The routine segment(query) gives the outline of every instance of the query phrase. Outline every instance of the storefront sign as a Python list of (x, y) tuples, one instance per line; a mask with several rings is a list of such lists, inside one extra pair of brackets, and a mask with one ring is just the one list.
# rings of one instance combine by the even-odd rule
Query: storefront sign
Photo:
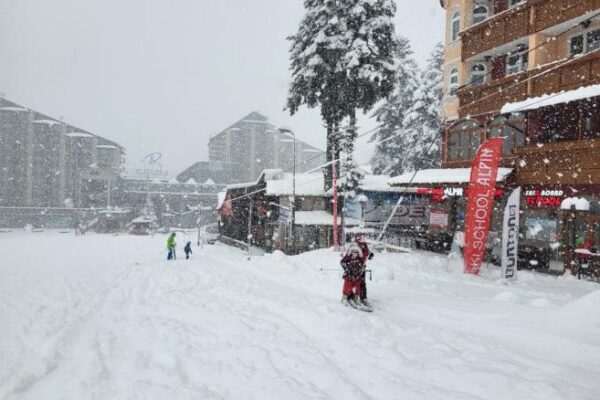
[(518, 187), (512, 193), (509, 197), (504, 212), (502, 238), (502, 253), (501, 258), (502, 278), (510, 280), (517, 280), (517, 264), (518, 258), (517, 251), (518, 247), (519, 225), (520, 195), (521, 191)]
[[(417, 188), (416, 192), (417, 194), (430, 195), (432, 201), (441, 202), (448, 198), (461, 197), (468, 196), (468, 190), (460, 187), (447, 187), (443, 188)], [(503, 189), (496, 189), (494, 193), (494, 197), (499, 197), (503, 195)]]
[(480, 146), (473, 160), (470, 178), (465, 227), (465, 273), (478, 274), (483, 261), (487, 245), (490, 221), (493, 208), (493, 203), (500, 156), (503, 142), (503, 138), (498, 137), (487, 140)]
[(525, 203), (528, 207), (549, 208), (559, 208), (563, 199), (564, 191), (559, 189), (553, 190), (546, 190), (535, 189), (531, 190), (525, 190)]
[(430, 211), (430, 221), (429, 226), (432, 228), (442, 229), (446, 229), (448, 226), (449, 215), (447, 211), (442, 209), (438, 209), (432, 208)]
[(291, 221), (291, 213), (290, 209), (282, 207), (280, 207), (279, 210), (279, 214), (278, 223), (281, 224), (286, 225), (290, 223)]
[(411, 225), (415, 226), (420, 225), (425, 225), (426, 221), (425, 217), (426, 217), (427, 206), (424, 204), (402, 204), (398, 206), (395, 214), (389, 224), (396, 225)]

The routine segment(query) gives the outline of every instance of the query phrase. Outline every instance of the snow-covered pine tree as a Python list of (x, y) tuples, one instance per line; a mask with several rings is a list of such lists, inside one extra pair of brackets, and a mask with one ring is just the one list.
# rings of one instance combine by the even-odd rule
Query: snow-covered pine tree
[(342, 128), (342, 133), (340, 136), (340, 147), (343, 153), (344, 159), (341, 165), (341, 175), (340, 186), (345, 198), (350, 199), (354, 197), (362, 179), (365, 176), (363, 172), (354, 161), (353, 153), (354, 145), (357, 135), (357, 129), (356, 118), (355, 117), (350, 117), (345, 120), (346, 124)]
[[(287, 108), (293, 116), (302, 105), (312, 108), (319, 107), (322, 118), (327, 129), (327, 141), (326, 158), (330, 162), (332, 158), (332, 150), (336, 143), (336, 128), (343, 117), (342, 113), (339, 109), (340, 100), (343, 95), (341, 88), (343, 81), (339, 79), (339, 75), (344, 73), (339, 64), (346, 46), (343, 39), (345, 25), (337, 16), (337, 5), (335, 0), (304, 0), (305, 15), (301, 21), (297, 33), (287, 38), (292, 44), (290, 49), (291, 73), (292, 78), (289, 89), (287, 101)], [(331, 166), (326, 171), (325, 185), (331, 187)]]
[(396, 10), (396, 6), (393, 0), (341, 0), (337, 2), (342, 6), (337, 10), (343, 13), (340, 18), (346, 20), (346, 38), (348, 45), (342, 61), (345, 72), (345, 91), (342, 105), (344, 109), (344, 116), (347, 120), (347, 124), (341, 132), (340, 145), (342, 151), (348, 157), (345, 161), (343, 166), (344, 176), (344, 185), (342, 189), (347, 197), (353, 197), (362, 177), (362, 172), (358, 169), (353, 160), (354, 143), (357, 136), (356, 114), (357, 110), (370, 111), (377, 102), (389, 95), (395, 84), (395, 74), (394, 55), (398, 42), (393, 21)]
[[(387, 96), (394, 86), (394, 54), (397, 42), (393, 20), (396, 9), (394, 0), (304, 0), (304, 6), (307, 11), (296, 34), (290, 37), (292, 44), (290, 51), (292, 78), (287, 103), (288, 108), (293, 115), (302, 104), (311, 107), (320, 107), (322, 117), (327, 127), (327, 158), (331, 160), (331, 146), (336, 148), (336, 159), (343, 142), (342, 151), (352, 155), (354, 142), (350, 139), (352, 133), (338, 130), (344, 118), (348, 118), (356, 136), (356, 120), (355, 115), (357, 110), (369, 111), (379, 100)], [(330, 184), (330, 180), (327, 176), (326, 186)]]
[(418, 65), (412, 56), (413, 52), (408, 38), (400, 37), (398, 46), (395, 55), (395, 63), (396, 67), (395, 74), (395, 86), (393, 91), (372, 115), (378, 123), (378, 128), (370, 140), (377, 142), (387, 140), (377, 145), (371, 161), (373, 172), (377, 174), (389, 174), (393, 176), (398, 175), (404, 172), (404, 160), (408, 154), (407, 146), (411, 145), (404, 133), (405, 129), (404, 120), (413, 104), (414, 96), (420, 85)]
[(403, 164), (403, 170), (412, 171), (417, 168), (422, 169), (439, 167), (441, 158), (439, 155), (441, 140), (440, 132), (442, 125), (441, 111), (443, 68), (444, 46), (439, 42), (434, 48), (429, 57), (426, 66), (421, 75), (421, 86), (415, 93), (414, 102), (403, 121), (406, 141), (408, 145), (406, 154)]

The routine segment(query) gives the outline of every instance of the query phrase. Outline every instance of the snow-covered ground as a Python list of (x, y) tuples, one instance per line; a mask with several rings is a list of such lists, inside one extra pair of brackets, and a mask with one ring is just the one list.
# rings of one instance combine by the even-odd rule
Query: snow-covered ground
[(482, 277), (467, 276), (448, 270), (445, 258), (430, 254), (379, 254), (369, 263), (374, 275), (368, 291), (377, 311), (370, 314), (343, 307), (339, 301), (342, 282), (337, 271), (320, 270), (337, 267), (340, 257), (327, 249), (289, 258), (279, 254), (247, 259), (243, 252), (221, 245), (196, 248), (192, 260), (165, 261), (164, 236), (146, 237), (90, 235), (76, 238), (73, 234), (12, 232), (0, 234), (0, 399), (445, 399), (545, 399), (597, 400), (600, 396), (600, 284), (521, 272), (518, 283), (504, 284), (496, 279), (497, 270), (485, 270)]

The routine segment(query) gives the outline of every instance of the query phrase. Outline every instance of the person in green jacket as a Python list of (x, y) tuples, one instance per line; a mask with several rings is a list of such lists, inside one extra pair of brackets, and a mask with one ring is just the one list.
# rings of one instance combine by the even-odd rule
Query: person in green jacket
[(167, 242), (167, 246), (168, 252), (167, 260), (176, 259), (175, 247), (176, 245), (175, 241), (176, 233), (174, 232), (169, 235)]

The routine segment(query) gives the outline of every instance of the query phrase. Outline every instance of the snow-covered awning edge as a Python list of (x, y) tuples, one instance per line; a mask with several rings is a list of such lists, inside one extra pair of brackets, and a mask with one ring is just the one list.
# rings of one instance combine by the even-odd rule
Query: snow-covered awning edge
[(600, 96), (600, 85), (592, 85), (568, 91), (564, 91), (531, 98), (519, 102), (507, 103), (502, 107), (501, 112), (503, 114), (512, 113), (537, 109), (548, 106), (566, 103), (579, 100)]

